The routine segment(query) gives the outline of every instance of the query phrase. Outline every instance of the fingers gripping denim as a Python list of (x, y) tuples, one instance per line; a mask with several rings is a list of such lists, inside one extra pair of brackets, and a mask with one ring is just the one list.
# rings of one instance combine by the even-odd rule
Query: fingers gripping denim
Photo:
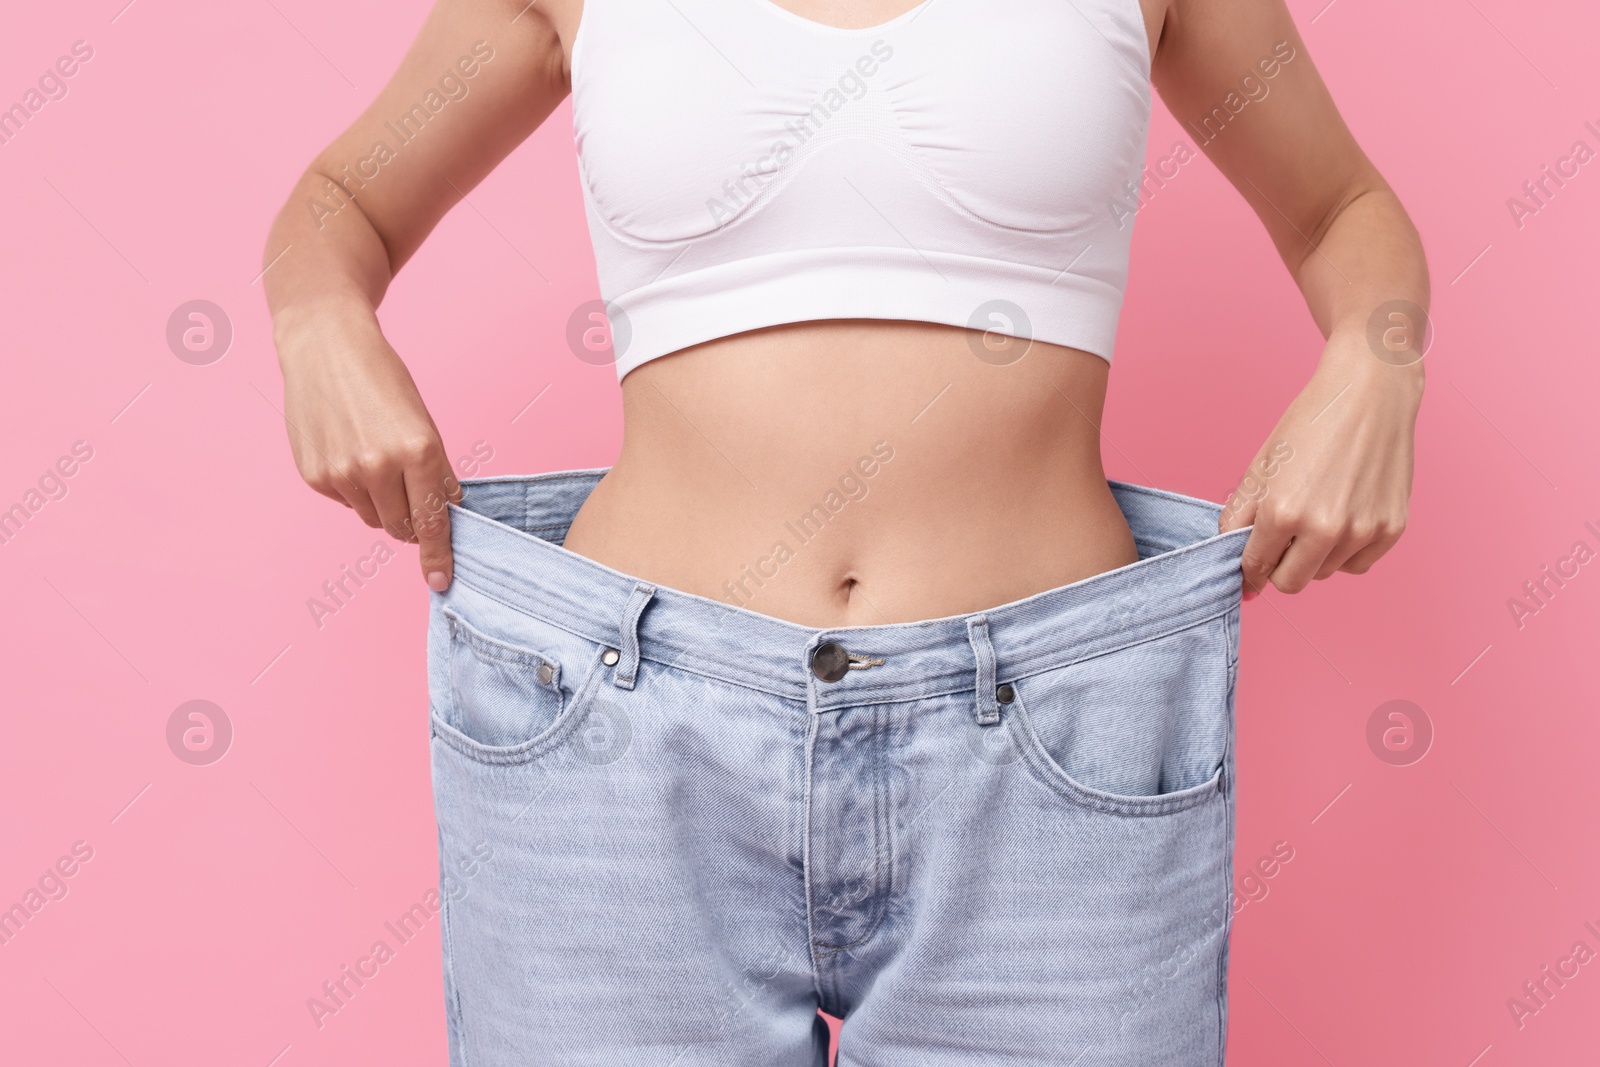
[(454, 1067), (700, 1065), (800, 1067), (824, 1063), (828, 1038), (816, 1009), (842, 1016), (841, 1065), (1209, 1067), (1223, 1062), (1233, 826), (1233, 700), (1244, 529), (1216, 535), (1217, 505), (1153, 489), (1110, 483), (1139, 544), (1140, 562), (981, 613), (907, 624), (815, 630), (635, 579), (561, 548), (570, 520), (604, 471), (471, 481), (451, 518), (457, 580), (434, 598), (428, 639), (432, 762), (440, 838), (448, 1034)]

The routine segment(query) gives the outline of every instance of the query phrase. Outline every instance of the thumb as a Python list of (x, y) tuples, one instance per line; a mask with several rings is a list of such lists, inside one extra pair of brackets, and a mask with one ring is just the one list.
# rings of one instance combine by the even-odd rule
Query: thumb
[(449, 503), (460, 501), (461, 486), (446, 467), (407, 470), (405, 478), (413, 528), (419, 545), (420, 565), (428, 585), (436, 592), (445, 592), (453, 580), (453, 558), (451, 550)]
[[(1259, 482), (1255, 479), (1252, 468), (1231, 494), (1219, 517), (1218, 534), (1254, 525), (1257, 518), (1258, 506), (1263, 494)], [(1272, 570), (1270, 566), (1263, 569), (1259, 562), (1263, 554), (1259, 550), (1265, 533), (1258, 528), (1252, 531), (1244, 549), (1241, 564), (1244, 600), (1253, 599), (1263, 588)]]

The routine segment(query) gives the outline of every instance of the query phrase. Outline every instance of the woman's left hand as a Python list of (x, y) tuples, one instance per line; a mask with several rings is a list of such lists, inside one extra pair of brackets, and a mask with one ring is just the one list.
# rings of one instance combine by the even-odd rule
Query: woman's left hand
[(1375, 352), (1365, 336), (1346, 331), (1330, 337), (1317, 371), (1280, 420), (1230, 497), (1219, 521), (1219, 533), (1254, 524), (1243, 552), (1244, 600), (1259, 594), (1269, 582), (1282, 592), (1294, 593), (1337, 572), (1364, 573), (1397, 542), (1406, 525), (1413, 472), (1415, 421), (1423, 389), (1422, 361), (1403, 366)]

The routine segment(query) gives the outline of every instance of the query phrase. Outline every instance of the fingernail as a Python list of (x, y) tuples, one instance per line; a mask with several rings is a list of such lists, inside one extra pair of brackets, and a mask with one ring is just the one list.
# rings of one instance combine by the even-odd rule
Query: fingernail
[(437, 592), (443, 592), (447, 590), (450, 583), (447, 574), (443, 571), (430, 571), (426, 577), (427, 583), (431, 589)]

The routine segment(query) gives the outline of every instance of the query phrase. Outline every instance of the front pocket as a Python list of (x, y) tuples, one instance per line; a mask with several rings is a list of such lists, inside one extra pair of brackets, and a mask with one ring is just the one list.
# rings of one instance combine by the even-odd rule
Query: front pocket
[(1048, 784), (1072, 798), (1106, 810), (1131, 814), (1150, 814), (1183, 809), (1217, 791), (1232, 734), (1232, 645), (1224, 615), (1169, 634), (1013, 681), (1012, 728), (1030, 768)]
[(560, 717), (564, 703), (560, 664), (552, 656), (495, 639), (470, 626), (457, 614), (445, 611), (449, 634), (447, 662), (449, 700), (446, 706), (435, 709), (435, 714), (453, 729), (479, 745), (494, 748), (514, 747), (540, 735)]

